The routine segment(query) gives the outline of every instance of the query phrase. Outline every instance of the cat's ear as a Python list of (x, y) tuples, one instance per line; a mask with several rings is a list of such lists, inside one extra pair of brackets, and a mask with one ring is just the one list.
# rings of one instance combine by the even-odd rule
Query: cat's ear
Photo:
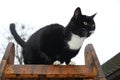
[(81, 9), (78, 7), (77, 7), (74, 13), (74, 16), (76, 19), (82, 15)]
[(94, 18), (97, 13), (96, 13), (92, 15), (91, 18)]

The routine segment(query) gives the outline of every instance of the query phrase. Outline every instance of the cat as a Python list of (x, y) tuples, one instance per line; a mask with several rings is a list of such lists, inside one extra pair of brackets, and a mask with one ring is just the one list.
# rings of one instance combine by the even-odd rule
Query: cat
[(80, 7), (77, 7), (74, 12), (73, 16), (67, 26), (65, 27), (59, 24), (51, 24), (44, 27), (35, 32), (26, 42), (23, 40), (21, 38), (18, 34), (15, 29), (15, 24), (13, 23), (10, 24), (10, 31), (11, 33), (14, 37), (17, 43), (22, 47), (23, 51), (22, 50), (23, 56), (25, 65), (26, 64), (43, 64), (47, 65), (54, 64), (60, 64), (65, 62), (66, 64), (67, 65), (72, 63), (71, 59), (77, 55), (85, 39), (89, 37), (95, 30), (95, 25), (94, 18), (96, 14), (90, 15), (92, 16), (83, 15), (81, 11)]

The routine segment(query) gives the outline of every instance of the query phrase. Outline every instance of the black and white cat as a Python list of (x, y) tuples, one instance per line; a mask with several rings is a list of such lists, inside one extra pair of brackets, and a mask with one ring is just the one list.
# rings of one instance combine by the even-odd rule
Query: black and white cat
[(35, 32), (28, 40), (27, 42), (23, 41), (16, 31), (15, 28), (15, 24), (13, 23), (10, 24), (10, 30), (12, 34), (17, 42), (22, 47), (23, 51), (24, 63), (27, 64), (60, 64), (64, 62), (67, 64), (71, 64), (71, 59), (77, 55), (82, 45), (84, 40), (92, 34), (95, 30), (95, 23), (93, 19), (96, 14), (95, 14), (91, 16), (82, 15), (81, 10), (78, 6), (75, 11), (73, 16), (67, 26), (65, 27), (59, 24), (52, 24), (44, 27)]

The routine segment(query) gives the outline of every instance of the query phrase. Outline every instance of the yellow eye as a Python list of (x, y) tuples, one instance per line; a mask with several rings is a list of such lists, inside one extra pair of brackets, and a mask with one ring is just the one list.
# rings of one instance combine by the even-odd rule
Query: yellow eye
[(85, 20), (83, 23), (84, 25), (88, 25), (88, 24)]

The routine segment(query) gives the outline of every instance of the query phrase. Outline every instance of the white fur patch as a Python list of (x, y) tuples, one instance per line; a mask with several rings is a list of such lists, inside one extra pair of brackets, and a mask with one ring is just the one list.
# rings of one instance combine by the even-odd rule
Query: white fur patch
[(85, 37), (79, 37), (78, 35), (74, 34), (73, 33), (70, 41), (67, 42), (69, 43), (67, 43), (70, 49), (75, 50), (79, 49), (82, 45), (84, 40), (87, 38)]
[(76, 63), (72, 61), (68, 64), (71, 65), (76, 65)]
[(53, 62), (53, 65), (61, 65), (61, 62), (57, 60)]

